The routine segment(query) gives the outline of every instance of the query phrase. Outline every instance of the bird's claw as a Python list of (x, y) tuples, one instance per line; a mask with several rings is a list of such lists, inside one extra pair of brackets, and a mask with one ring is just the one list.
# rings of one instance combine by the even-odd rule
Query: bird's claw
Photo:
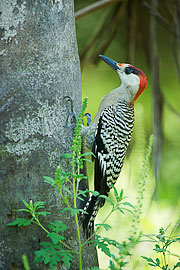
[(66, 120), (65, 127), (66, 128), (68, 127), (68, 123), (70, 123), (70, 127), (71, 126), (75, 125), (76, 121), (76, 116), (74, 112), (73, 100), (72, 99), (70, 96), (66, 96), (63, 98), (68, 100), (66, 101), (70, 101), (70, 114), (69, 112), (68, 116)]
[[(91, 113), (87, 113), (83, 115), (87, 117), (87, 126), (89, 127), (91, 124), (92, 118), (92, 114)], [(83, 124), (84, 126), (84, 122), (83, 120)]]

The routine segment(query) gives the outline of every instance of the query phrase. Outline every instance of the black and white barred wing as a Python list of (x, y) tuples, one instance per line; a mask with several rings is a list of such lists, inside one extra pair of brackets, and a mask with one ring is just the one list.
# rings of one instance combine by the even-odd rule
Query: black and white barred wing
[(124, 160), (126, 152), (131, 136), (133, 128), (134, 120), (134, 116), (132, 108), (128, 109), (127, 105), (123, 107), (121, 103), (121, 106), (111, 106), (105, 109), (102, 114), (99, 120), (98, 126), (95, 138), (94, 147), (93, 149), (96, 156), (95, 163), (95, 190), (103, 194), (107, 195), (113, 184), (115, 184), (119, 176)]

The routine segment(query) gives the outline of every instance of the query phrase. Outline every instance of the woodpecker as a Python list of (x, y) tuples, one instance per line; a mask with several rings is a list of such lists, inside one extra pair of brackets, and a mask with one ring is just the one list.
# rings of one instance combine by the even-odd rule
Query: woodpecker
[[(140, 69), (128, 64), (118, 63), (106, 56), (100, 55), (100, 58), (113, 68), (119, 75), (121, 82), (121, 86), (113, 90), (103, 97), (96, 115), (91, 126), (83, 128), (83, 139), (86, 146), (95, 156), (94, 160), (95, 164), (94, 166), (95, 170), (94, 175), (94, 190), (99, 192), (99, 194), (108, 196), (110, 190), (117, 180), (121, 171), (126, 153), (132, 134), (134, 123), (134, 104), (137, 99), (145, 89), (147, 85), (147, 79), (145, 74)], [(83, 208), (87, 213), (80, 216), (84, 231), (88, 239), (94, 231), (94, 221), (100, 207), (104, 205), (105, 201), (104, 199), (93, 195), (85, 200)]]

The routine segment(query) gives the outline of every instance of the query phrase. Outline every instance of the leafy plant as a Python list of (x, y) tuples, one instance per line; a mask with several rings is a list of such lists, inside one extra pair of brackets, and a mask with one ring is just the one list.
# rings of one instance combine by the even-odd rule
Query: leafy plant
[[(92, 244), (103, 251), (107, 256), (111, 258), (110, 263), (110, 269), (122, 269), (127, 263), (125, 260), (126, 257), (131, 255), (130, 251), (132, 248), (139, 240), (141, 233), (137, 235), (136, 234), (142, 207), (143, 194), (145, 185), (145, 179), (148, 174), (148, 169), (149, 159), (152, 147), (152, 137), (151, 137), (147, 150), (143, 167), (143, 173), (139, 185), (139, 194), (137, 200), (137, 206), (135, 207), (130, 203), (126, 201), (122, 189), (119, 194), (117, 190), (113, 185), (114, 197), (110, 198), (104, 195), (100, 195), (97, 191), (82, 190), (78, 190), (78, 186), (79, 182), (88, 177), (80, 173), (80, 172), (83, 167), (83, 161), (86, 160), (86, 156), (92, 155), (92, 152), (81, 154), (81, 138), (82, 122), (87, 102), (87, 98), (83, 102), (82, 108), (77, 119), (70, 153), (66, 153), (61, 156), (62, 159), (69, 159), (71, 170), (70, 172), (66, 172), (58, 165), (54, 178), (44, 176), (44, 182), (49, 184), (53, 188), (55, 188), (60, 195), (65, 205), (66, 205), (61, 212), (62, 214), (68, 211), (75, 220), (77, 230), (78, 248), (78, 252), (66, 244), (66, 240), (64, 234), (68, 227), (59, 220), (51, 221), (46, 229), (41, 222), (41, 218), (52, 214), (45, 210), (45, 202), (41, 201), (37, 202), (33, 202), (31, 199), (28, 204), (24, 199), (22, 201), (26, 208), (16, 210), (19, 211), (26, 212), (27, 217), (17, 218), (7, 226), (27, 226), (33, 224), (40, 226), (46, 233), (48, 240), (47, 242), (41, 242), (42, 249), (35, 251), (35, 263), (43, 263), (49, 265), (50, 269), (54, 269), (58, 264), (59, 262), (63, 262), (69, 270), (70, 269), (74, 254), (77, 255), (79, 259), (79, 269), (82, 270), (82, 248), (88, 244)], [(78, 215), (80, 212), (87, 213), (83, 210), (77, 208), (77, 199), (83, 200), (87, 192), (105, 199), (110, 204), (111, 209), (101, 224), (97, 224), (94, 234), (82, 244), (80, 234), (80, 227), (78, 219)], [(118, 243), (117, 241), (99, 235), (100, 231), (103, 227), (106, 231), (112, 228), (106, 222), (107, 220), (116, 210), (123, 214), (127, 211), (130, 211), (134, 216), (132, 223), (132, 233), (129, 238), (129, 242)], [(115, 247), (118, 251), (121, 256), (117, 259), (111, 251), (111, 246)], [(24, 263), (25, 269), (30, 269), (27, 260), (26, 256), (22, 258)], [(116, 268), (117, 265), (120, 268)], [(99, 269), (95, 267), (94, 269)]]
[(22, 255), (22, 259), (24, 267), (25, 270), (30, 270), (30, 269), (27, 257), (24, 253), (24, 255)]
[[(27, 212), (28, 217), (17, 218), (12, 222), (7, 225), (10, 226), (27, 226), (33, 224), (40, 226), (46, 233), (50, 241), (40, 243), (42, 247), (41, 249), (35, 252), (35, 258), (34, 262), (38, 263), (42, 262), (49, 265), (50, 269), (54, 269), (61, 260), (69, 270), (74, 254), (79, 256), (79, 269), (82, 270), (82, 249), (84, 245), (92, 243), (110, 257), (114, 255), (110, 251), (109, 246), (113, 246), (121, 250), (121, 245), (117, 242), (97, 235), (101, 228), (110, 229), (109, 225), (105, 224), (106, 221), (113, 212), (117, 210), (124, 214), (124, 210), (130, 211), (129, 207), (134, 207), (129, 203), (124, 201), (123, 194), (123, 190), (118, 194), (117, 190), (113, 186), (115, 201), (105, 196), (99, 195), (104, 198), (111, 204), (112, 208), (102, 224), (98, 224), (94, 234), (88, 240), (83, 243), (81, 243), (78, 215), (81, 212), (85, 213), (85, 211), (77, 208), (77, 199), (82, 200), (82, 197), (85, 197), (86, 193), (89, 192), (96, 196), (100, 194), (96, 191), (82, 190), (78, 190), (78, 183), (87, 177), (80, 173), (80, 171), (83, 167), (83, 161), (86, 160), (86, 156), (93, 154), (90, 152), (81, 154), (81, 136), (82, 122), (87, 102), (87, 98), (83, 102), (82, 108), (76, 122), (72, 144), (71, 151), (72, 152), (63, 154), (60, 158), (69, 159), (71, 166), (71, 171), (67, 173), (58, 166), (54, 178), (44, 176), (44, 182), (47, 183), (57, 190), (66, 206), (60, 213), (63, 213), (68, 211), (73, 218), (74, 216), (77, 229), (78, 247), (78, 252), (74, 250), (64, 242), (67, 240), (63, 236), (68, 227), (60, 221), (49, 222), (48, 229), (44, 227), (40, 220), (41, 216), (46, 216), (52, 214), (49, 212), (44, 210), (45, 206), (45, 202), (41, 201), (37, 202), (33, 202), (31, 199), (28, 204), (24, 199), (22, 201), (26, 208), (16, 210), (18, 211)], [(27, 258), (23, 256), (23, 261), (27, 269), (30, 269), (27, 263)], [(69, 183), (70, 188), (67, 188), (66, 183)], [(94, 235), (95, 239), (91, 240)]]
[(128, 241), (123, 241), (121, 245), (121, 249), (119, 251), (119, 257), (112, 256), (112, 260), (110, 260), (110, 266), (109, 266), (111, 270), (122, 270), (128, 263), (128, 262), (127, 258), (131, 256), (131, 252), (134, 247), (139, 243), (142, 233), (139, 229), (140, 217), (142, 213), (143, 202), (144, 194), (146, 183), (146, 178), (148, 177), (149, 171), (149, 167), (150, 159), (152, 151), (154, 138), (152, 134), (149, 138), (149, 141), (145, 150), (145, 152), (142, 167), (142, 171), (138, 185), (138, 190), (137, 203), (132, 212), (133, 213), (132, 226), (132, 227)]
[[(173, 243), (180, 242), (180, 236), (176, 236), (174, 237), (170, 236), (166, 236), (165, 231), (162, 227), (161, 229), (160, 227), (159, 234), (155, 235), (146, 235), (151, 241), (155, 242), (155, 248), (153, 249), (156, 253), (157, 254), (155, 259), (143, 256), (141, 257), (146, 260), (150, 266), (159, 268), (163, 270), (173, 270), (179, 268), (180, 268), (180, 260), (180, 256), (173, 254), (168, 250)], [(170, 268), (167, 262), (167, 255), (173, 255), (179, 258), (178, 262), (172, 267), (174, 268)]]
[[(74, 254), (78, 255), (79, 259), (79, 269), (82, 269), (82, 264), (81, 251), (82, 247), (81, 243), (79, 226), (78, 219), (78, 213), (83, 209), (77, 209), (77, 202), (78, 194), (76, 194), (76, 183), (86, 177), (84, 175), (80, 174), (80, 170), (83, 166), (83, 160), (86, 154), (81, 154), (81, 136), (82, 122), (87, 102), (87, 97), (83, 102), (81, 110), (76, 122), (76, 126), (74, 132), (73, 140), (72, 144), (71, 153), (64, 154), (61, 158), (70, 159), (71, 171), (67, 173), (58, 166), (56, 172), (54, 179), (47, 176), (44, 177), (44, 181), (50, 185), (57, 190), (66, 206), (61, 212), (69, 211), (72, 217), (75, 217), (75, 221), (77, 229), (79, 248), (78, 253), (65, 243), (65, 238), (62, 234), (68, 227), (59, 221), (50, 222), (48, 229), (43, 226), (39, 218), (41, 216), (45, 216), (52, 213), (45, 211), (39, 211), (40, 209), (45, 207), (45, 202), (34, 202), (31, 200), (29, 204), (24, 200), (22, 200), (26, 208), (17, 210), (28, 213), (32, 218), (17, 218), (7, 226), (27, 226), (34, 223), (42, 228), (46, 232), (47, 236), (50, 240), (50, 242), (42, 242), (41, 245), (43, 247), (41, 250), (35, 251), (35, 263), (42, 262), (49, 265), (52, 270), (59, 263), (57, 262), (63, 261), (69, 270), (71, 263)], [(69, 183), (72, 189), (68, 189), (64, 184)], [(70, 204), (70, 202), (73, 198), (73, 205)], [(91, 153), (87, 153), (88, 156)]]

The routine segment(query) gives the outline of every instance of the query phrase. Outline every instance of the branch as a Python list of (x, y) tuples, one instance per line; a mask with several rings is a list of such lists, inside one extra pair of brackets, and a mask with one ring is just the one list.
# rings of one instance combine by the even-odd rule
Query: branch
[(179, 4), (174, 0), (173, 5), (173, 14), (174, 26), (176, 33), (177, 37), (176, 41), (177, 47), (177, 54), (176, 51), (175, 42), (175, 38), (173, 38), (172, 45), (172, 51), (175, 63), (177, 73), (179, 81), (180, 83), (180, 38), (179, 34), (180, 28), (180, 23), (179, 14), (180, 16), (179, 9)]
[(179, 33), (176, 33), (174, 30), (174, 29), (162, 15), (155, 9), (149, 4), (147, 2), (143, 2), (144, 5), (148, 10), (150, 14), (150, 15), (154, 16), (161, 25), (163, 27), (168, 31), (175, 36), (179, 36)]
[(113, 12), (108, 12), (103, 20), (103, 22), (100, 21), (101, 24), (99, 26), (99, 21), (95, 29), (96, 31), (94, 35), (93, 34), (91, 40), (89, 41), (80, 55), (81, 63), (81, 69), (83, 66), (83, 64), (88, 53), (93, 46), (95, 46), (95, 51), (97, 52), (92, 54), (94, 55), (91, 58), (93, 63), (96, 63), (99, 53), (103, 54), (108, 45), (111, 41), (116, 33), (117, 29), (114, 29), (119, 27), (119, 24), (120, 18), (124, 12), (125, 7), (127, 2), (122, 2), (117, 5), (117, 6), (113, 8)]
[(180, 84), (180, 67), (177, 54), (176, 53), (175, 42), (176, 41), (172, 40), (172, 53), (175, 64), (177, 75), (177, 76)]
[(169, 110), (173, 112), (179, 119), (180, 121), (180, 113), (174, 109), (174, 107), (167, 101), (168, 100), (163, 97), (164, 102), (166, 106), (167, 106)]
[[(152, 83), (153, 105), (153, 123), (154, 139), (155, 137), (154, 144), (154, 149), (153, 153), (154, 161), (154, 169), (155, 179), (156, 183), (153, 197), (158, 195), (157, 194), (157, 185), (158, 181), (161, 162), (161, 158), (162, 138), (162, 112), (163, 102), (159, 79), (159, 60), (157, 50), (157, 33), (155, 17), (151, 14), (150, 19), (150, 36), (151, 58), (151, 69)], [(158, 4), (158, 0), (151, 0), (153, 10), (157, 11)]]
[[(103, 42), (99, 44), (99, 45), (96, 49), (96, 55), (95, 53), (92, 59), (92, 61), (95, 63), (97, 63), (98, 56), (101, 52), (103, 55), (106, 50), (111, 42), (114, 38), (116, 34), (119, 27), (119, 23), (122, 18), (123, 13), (124, 15), (124, 11), (127, 2), (124, 2), (122, 5), (122, 3), (118, 5), (118, 6), (116, 9), (115, 15), (113, 16), (113, 20), (108, 24), (106, 29), (104, 29), (104, 34), (105, 34)], [(108, 33), (109, 35), (106, 34)]]
[(129, 18), (132, 18), (129, 20), (127, 20), (127, 40), (127, 59), (129, 63), (133, 63), (134, 61), (135, 55), (135, 51), (136, 35), (137, 15), (137, 1), (133, 0), (131, 0), (130, 5), (129, 3), (128, 14)]
[(123, 1), (121, 0), (102, 0), (100, 1), (99, 1), (87, 6), (87, 7), (81, 9), (76, 12), (75, 13), (75, 19), (77, 20), (84, 16), (97, 10), (103, 8), (107, 6), (117, 4), (115, 3)]

